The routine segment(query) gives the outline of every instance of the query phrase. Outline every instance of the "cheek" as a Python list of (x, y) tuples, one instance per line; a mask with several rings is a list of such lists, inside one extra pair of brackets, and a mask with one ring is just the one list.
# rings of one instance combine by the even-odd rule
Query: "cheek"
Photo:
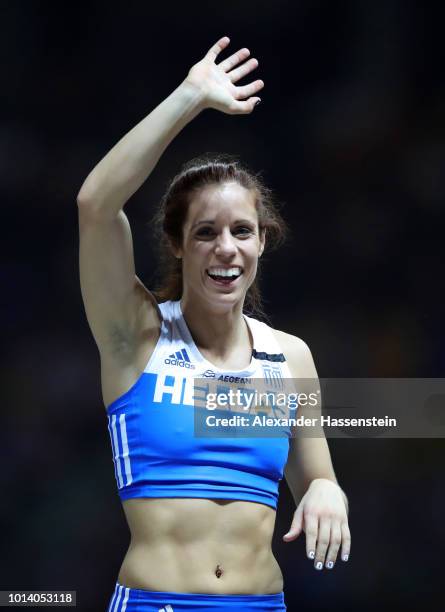
[(195, 273), (203, 266), (208, 258), (210, 247), (208, 243), (204, 242), (191, 242), (185, 245), (184, 255), (183, 259), (185, 264), (189, 270)]
[(251, 270), (251, 275), (254, 276), (256, 275), (258, 265), (258, 261), (257, 260), (253, 260), (255, 261), (252, 261)]
[(246, 251), (246, 256), (252, 261), (260, 259), (259, 258), (260, 248), (260, 243), (258, 239), (252, 241), (249, 245), (248, 249)]

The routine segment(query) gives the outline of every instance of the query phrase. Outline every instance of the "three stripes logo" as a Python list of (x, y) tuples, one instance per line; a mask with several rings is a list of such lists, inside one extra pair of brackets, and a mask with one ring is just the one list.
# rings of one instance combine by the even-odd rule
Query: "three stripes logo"
[(108, 417), (108, 429), (110, 434), (113, 457), (115, 468), (115, 474), (118, 487), (120, 489), (131, 484), (133, 480), (132, 469), (129, 450), (126, 423), (125, 414), (120, 414), (119, 417), (115, 414)]
[[(128, 612), (130, 608), (133, 610), (133, 604), (130, 605), (127, 610), (127, 604), (131, 595), (130, 591), (131, 591), (130, 587), (126, 587), (117, 583), (116, 584), (115, 589), (108, 608), (107, 612)], [(165, 606), (158, 610), (158, 612), (174, 612), (173, 607), (169, 604), (165, 605)]]
[(177, 366), (188, 369), (195, 369), (195, 365), (192, 364), (187, 352), (185, 348), (183, 348), (168, 356), (164, 361), (164, 364)]

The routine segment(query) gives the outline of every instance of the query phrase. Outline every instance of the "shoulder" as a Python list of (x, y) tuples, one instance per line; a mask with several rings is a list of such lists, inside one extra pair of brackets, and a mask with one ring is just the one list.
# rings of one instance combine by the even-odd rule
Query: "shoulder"
[(296, 336), (280, 330), (276, 329), (270, 327), (270, 329), (279, 343), (283, 349), (287, 349), (295, 352), (296, 351), (300, 352), (309, 351), (308, 345), (300, 338)]
[(317, 377), (317, 373), (315, 367), (311, 351), (306, 342), (300, 338), (296, 336), (276, 329), (270, 328), (278, 343), (287, 361), (293, 377), (298, 378), (312, 378)]

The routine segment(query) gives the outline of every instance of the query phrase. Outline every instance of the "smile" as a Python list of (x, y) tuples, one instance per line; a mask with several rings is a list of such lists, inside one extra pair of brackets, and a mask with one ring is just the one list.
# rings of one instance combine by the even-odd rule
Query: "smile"
[(235, 266), (228, 268), (214, 266), (206, 270), (208, 277), (212, 279), (216, 283), (222, 285), (229, 285), (234, 283), (243, 273), (243, 269), (239, 266)]

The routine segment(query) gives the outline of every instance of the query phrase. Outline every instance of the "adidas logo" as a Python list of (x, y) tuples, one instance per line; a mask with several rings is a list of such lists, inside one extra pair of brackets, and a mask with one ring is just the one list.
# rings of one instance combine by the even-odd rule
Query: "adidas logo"
[(174, 612), (172, 606), (170, 605), (166, 605), (166, 606), (158, 610), (158, 612)]
[(195, 365), (192, 364), (190, 359), (185, 348), (183, 348), (168, 356), (164, 361), (165, 364), (177, 366), (182, 367), (188, 369), (195, 369)]

